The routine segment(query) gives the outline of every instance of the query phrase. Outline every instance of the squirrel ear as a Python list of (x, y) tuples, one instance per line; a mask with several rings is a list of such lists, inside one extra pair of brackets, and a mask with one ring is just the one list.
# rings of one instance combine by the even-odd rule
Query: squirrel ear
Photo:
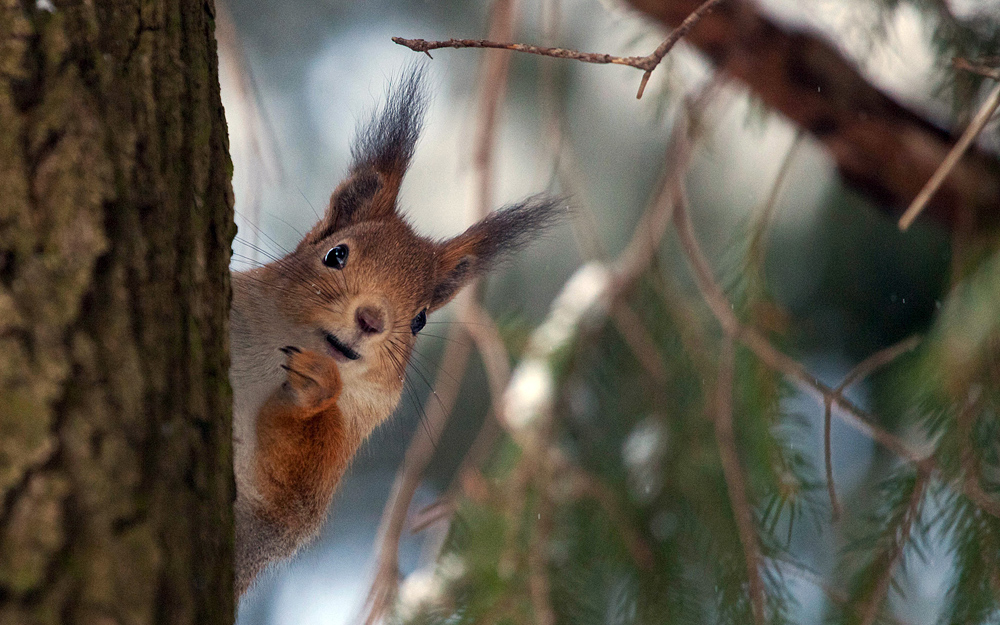
[(423, 70), (416, 65), (407, 70), (398, 84), (391, 88), (386, 102), (360, 130), (352, 150), (353, 162), (349, 176), (334, 190), (326, 214), (306, 235), (304, 242), (315, 243), (346, 227), (366, 221), (384, 220), (396, 214), (396, 201), (400, 186), (414, 152), (416, 142), (420, 133), (426, 100), (422, 84)]
[(452, 299), (462, 287), (494, 267), (512, 258), (513, 253), (522, 248), (543, 230), (556, 222), (565, 209), (565, 203), (562, 198), (538, 195), (494, 212), (456, 237), (441, 244), (435, 275), (435, 282), (429, 310), (436, 310)]

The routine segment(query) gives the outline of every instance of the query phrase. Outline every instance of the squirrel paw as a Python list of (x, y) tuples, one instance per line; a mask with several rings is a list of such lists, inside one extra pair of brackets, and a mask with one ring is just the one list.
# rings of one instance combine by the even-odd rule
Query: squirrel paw
[(292, 402), (301, 407), (307, 408), (312, 407), (318, 408), (339, 394), (341, 385), (338, 366), (334, 360), (328, 356), (309, 350), (304, 351), (294, 346), (288, 346), (280, 349), (287, 357), (286, 363), (280, 366), (287, 371), (287, 378), (282, 387), (289, 395)]

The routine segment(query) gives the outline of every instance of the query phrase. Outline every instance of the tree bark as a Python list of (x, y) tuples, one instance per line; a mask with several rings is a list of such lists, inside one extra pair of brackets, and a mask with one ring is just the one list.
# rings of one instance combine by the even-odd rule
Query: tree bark
[[(694, 27), (684, 39), (702, 52), (718, 67), (745, 84), (760, 100), (813, 135), (827, 147), (845, 181), (874, 200), (879, 208), (897, 218), (909, 205), (946, 156), (954, 141), (952, 136), (902, 106), (870, 84), (834, 46), (817, 35), (779, 25), (760, 12), (755, 3), (745, 0), (733, 0), (720, 4)], [(995, 226), (1000, 219), (1000, 160), (973, 148), (966, 154), (930, 202), (925, 213), (950, 226), (970, 214), (978, 226)], [(669, 28), (674, 28), (704, 0), (628, 0), (632, 6)]]
[(219, 92), (212, 3), (189, 0), (0, 0), (0, 623), (189, 623), (202, 625), (233, 622), (231, 400), (227, 376), (230, 239), (234, 233), (227, 135)]

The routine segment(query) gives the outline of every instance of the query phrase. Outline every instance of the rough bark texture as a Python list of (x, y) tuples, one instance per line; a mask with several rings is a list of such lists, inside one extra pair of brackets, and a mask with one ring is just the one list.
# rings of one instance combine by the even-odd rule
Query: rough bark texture
[[(940, 164), (955, 140), (948, 134), (902, 106), (870, 84), (837, 49), (815, 33), (791, 30), (768, 19), (751, 1), (733, 0), (720, 4), (694, 27), (684, 39), (702, 51), (712, 62), (742, 82), (765, 103), (825, 143), (846, 182), (872, 197), (882, 209), (897, 217), (903, 212)], [(1000, 222), (1000, 160), (974, 149), (969, 151), (929, 203), (926, 213), (943, 223), (954, 224), (967, 209), (981, 225)], [(628, 0), (633, 7), (673, 29), (704, 0)]]
[(0, 624), (68, 623), (232, 623), (232, 540), (231, 399), (227, 377), (228, 258), (232, 233), (231, 167), (219, 90), (212, 1), (110, 0), (0, 0)]

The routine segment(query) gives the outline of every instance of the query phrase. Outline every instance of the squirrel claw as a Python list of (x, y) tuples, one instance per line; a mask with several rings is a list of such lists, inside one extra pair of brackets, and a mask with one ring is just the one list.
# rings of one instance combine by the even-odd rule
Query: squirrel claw
[(289, 345), (278, 349), (283, 353), (290, 356), (293, 353), (301, 353), (301, 349), (297, 347)]
[(291, 346), (280, 350), (287, 355), (287, 363), (279, 365), (288, 373), (283, 385), (294, 403), (303, 407), (318, 406), (339, 394), (341, 384), (337, 364), (333, 359), (310, 350), (306, 351)]

